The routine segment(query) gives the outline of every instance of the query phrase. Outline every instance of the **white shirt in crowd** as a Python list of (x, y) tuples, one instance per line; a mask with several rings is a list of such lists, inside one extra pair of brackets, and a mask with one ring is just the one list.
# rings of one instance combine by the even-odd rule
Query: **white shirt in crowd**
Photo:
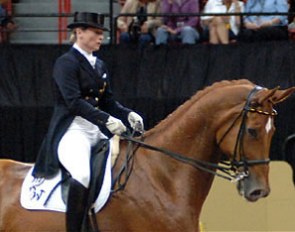
[[(204, 8), (203, 13), (232, 13), (237, 12), (236, 5), (237, 4), (231, 3), (230, 9), (229, 7), (228, 11), (225, 5), (224, 5), (222, 0), (208, 0)], [(235, 35), (237, 35), (239, 31), (239, 22), (235, 21), (237, 20), (236, 16), (230, 16), (229, 22), (231, 30), (232, 30)], [(240, 12), (244, 12), (244, 4), (242, 1), (238, 1), (239, 6), (240, 8)], [(203, 16), (202, 15), (201, 20), (208, 20), (214, 17), (215, 16)]]

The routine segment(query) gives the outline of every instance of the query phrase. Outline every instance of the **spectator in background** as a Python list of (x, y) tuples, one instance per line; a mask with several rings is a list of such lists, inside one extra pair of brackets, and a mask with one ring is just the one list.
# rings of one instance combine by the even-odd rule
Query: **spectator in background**
[[(288, 0), (288, 5), (289, 13), (294, 13), (295, 11), (295, 0)], [(291, 23), (294, 19), (294, 14), (289, 14), (288, 17), (288, 22)]]
[[(163, 44), (167, 44), (168, 41), (180, 41), (184, 44), (192, 44), (196, 43), (199, 39), (199, 33), (197, 29), (199, 21), (199, 17), (193, 16), (183, 16), (179, 17), (173, 16), (168, 16), (163, 18), (163, 25), (158, 28), (156, 35), (156, 45)], [(199, 13), (199, 0), (162, 0), (161, 7), (161, 13)]]
[[(284, 40), (288, 39), (288, 32), (287, 28), (288, 22), (287, 15), (261, 15), (255, 16), (246, 16), (244, 19), (244, 29), (243, 29), (240, 37), (241, 41), (251, 42), (255, 41), (276, 40)], [(287, 0), (247, 0), (245, 7), (245, 13), (256, 13), (271, 12), (275, 13), (279, 12), (288, 13), (288, 4)]]
[(209, 0), (199, 0), (199, 8), (200, 12), (203, 12), (205, 6), (208, 1)]
[(12, 20), (11, 16), (9, 16), (7, 11), (5, 8), (5, 4), (0, 4), (0, 43), (8, 42), (9, 38), (9, 34), (15, 30), (16, 29), (16, 25), (14, 21)]
[(130, 16), (122, 16), (118, 18), (117, 25), (120, 32), (119, 39), (120, 44), (128, 44), (132, 42), (139, 42), (140, 46), (143, 46), (150, 43), (154, 42), (154, 36), (156, 29), (161, 23), (161, 19), (157, 17), (151, 16), (143, 16), (147, 13), (151, 13), (151, 14), (160, 12), (160, 0), (127, 0), (123, 7), (121, 11), (122, 14), (126, 13), (135, 14), (140, 14), (134, 17)]
[(290, 39), (295, 40), (295, 17), (292, 22), (288, 25), (288, 31), (289, 37)]
[[(295, 40), (295, 19), (294, 15), (292, 15), (290, 14), (288, 18), (289, 23), (288, 27), (289, 37), (290, 39)], [(290, 0), (288, 1), (289, 5), (289, 13), (294, 12), (295, 12), (295, 2), (294, 0)]]
[(126, 1), (127, 0), (118, 0), (119, 5), (122, 7), (123, 7)]
[(1, 3), (0, 6), (0, 17), (1, 23), (3, 19), (7, 16), (7, 12), (6, 11), (2, 5)]
[[(203, 34), (206, 40), (209, 36), (209, 42), (212, 44), (228, 44), (230, 40), (236, 40), (239, 32), (240, 26), (240, 16), (204, 16), (200, 19), (202, 19), (202, 24), (204, 29)], [(209, 0), (205, 5), (203, 13), (240, 13), (244, 11), (244, 4), (242, 1), (234, 0)]]

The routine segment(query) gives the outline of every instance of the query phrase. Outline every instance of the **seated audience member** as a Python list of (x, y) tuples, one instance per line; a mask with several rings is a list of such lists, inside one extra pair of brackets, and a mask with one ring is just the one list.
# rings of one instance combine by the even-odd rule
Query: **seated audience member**
[[(199, 39), (199, 33), (196, 28), (198, 27), (199, 17), (193, 16), (168, 16), (163, 18), (163, 25), (157, 29), (156, 38), (156, 45), (163, 44), (167, 44), (168, 41), (180, 41), (184, 44), (195, 44)], [(161, 13), (199, 13), (199, 0), (162, 0), (161, 7)]]
[(127, 0), (124, 5), (121, 11), (122, 14), (139, 14), (135, 17), (129, 16), (123, 16), (119, 17), (117, 22), (118, 28), (120, 32), (119, 39), (120, 44), (128, 44), (132, 42), (138, 42), (142, 46), (154, 42), (154, 34), (157, 27), (161, 25), (161, 20), (159, 17), (151, 16), (143, 16), (147, 13), (151, 14), (155, 14), (160, 12), (160, 0)]
[(1, 23), (3, 19), (7, 16), (7, 12), (6, 11), (2, 5), (1, 3), (0, 6), (0, 17)]
[(0, 43), (8, 42), (9, 38), (9, 34), (15, 30), (16, 29), (16, 25), (14, 21), (12, 20), (11, 16), (9, 16), (4, 6), (0, 4)]
[(292, 22), (288, 25), (288, 29), (289, 37), (290, 39), (295, 40), (295, 17)]
[(202, 12), (203, 12), (205, 6), (208, 1), (209, 0), (199, 0), (199, 11)]
[[(288, 18), (288, 22), (289, 22), (288, 26), (289, 38), (293, 40), (295, 40), (295, 16), (292, 14), (290, 14)], [(290, 0), (288, 1), (289, 3), (289, 13), (291, 13), (295, 12), (295, 1)]]
[(122, 7), (123, 7), (126, 1), (127, 0), (118, 0), (119, 5)]
[[(209, 42), (213, 44), (228, 44), (230, 40), (236, 40), (239, 32), (240, 26), (240, 16), (201, 16), (202, 21), (202, 25), (204, 29), (203, 36), (206, 40), (209, 35)], [(240, 13), (244, 11), (244, 4), (242, 1), (234, 0), (208, 0), (204, 8), (204, 13)]]
[[(244, 28), (240, 35), (240, 40), (247, 42), (261, 41), (272, 40), (288, 40), (288, 33), (287, 26), (288, 22), (287, 15), (262, 15), (254, 16), (256, 15), (250, 16), (245, 16), (244, 21)], [(288, 12), (288, 4), (287, 0), (247, 0), (245, 7), (245, 13), (255, 13), (272, 12), (276, 13), (279, 12), (281, 13)]]
[[(287, 12), (291, 13), (294, 13), (295, 11), (295, 0), (288, 0), (288, 7), (289, 11)], [(294, 19), (295, 15), (293, 14), (289, 14), (288, 17), (288, 22), (291, 23)]]

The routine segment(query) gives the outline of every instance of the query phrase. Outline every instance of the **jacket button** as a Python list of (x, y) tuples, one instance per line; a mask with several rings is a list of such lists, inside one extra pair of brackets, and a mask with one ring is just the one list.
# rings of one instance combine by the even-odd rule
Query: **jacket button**
[(98, 97), (97, 97), (95, 97), (95, 101), (97, 101), (98, 103), (99, 99)]
[(90, 89), (89, 92), (91, 93), (95, 90), (92, 89)]

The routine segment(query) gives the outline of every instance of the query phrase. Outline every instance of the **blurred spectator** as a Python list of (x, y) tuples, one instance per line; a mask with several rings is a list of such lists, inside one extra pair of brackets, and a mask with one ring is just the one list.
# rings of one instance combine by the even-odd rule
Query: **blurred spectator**
[[(240, 37), (241, 41), (251, 42), (254, 41), (277, 40), (288, 40), (288, 32), (287, 28), (288, 22), (287, 15), (259, 15), (257, 16), (248, 16), (244, 18), (244, 24), (245, 28), (243, 29)], [(278, 13), (276, 12), (284, 13), (288, 13), (288, 4), (287, 0), (247, 0), (245, 7), (245, 13), (258, 13), (269, 12)]]
[(3, 7), (1, 3), (0, 6), (0, 16), (1, 22), (3, 18), (6, 17), (6, 13), (7, 14), (5, 9)]
[(127, 0), (118, 0), (119, 5), (122, 7), (123, 7), (126, 1)]
[(290, 39), (295, 40), (295, 18), (293, 18), (293, 21), (288, 25), (288, 29), (289, 37)]
[(154, 36), (156, 29), (161, 23), (161, 19), (157, 17), (148, 16), (150, 17), (145, 16), (146, 13), (159, 13), (160, 9), (160, 0), (127, 0), (121, 11), (122, 14), (126, 13), (135, 14), (139, 15), (134, 17), (130, 16), (122, 16), (118, 18), (117, 23), (119, 31), (120, 31), (119, 40), (120, 43), (127, 44), (133, 42), (139, 42), (140, 46), (142, 46), (154, 42)]
[[(288, 28), (289, 35), (289, 39), (295, 40), (295, 16), (292, 14), (290, 14), (288, 18), (289, 23)], [(294, 13), (295, 11), (295, 0), (290, 0), (288, 1), (289, 5), (289, 13)]]
[[(156, 44), (165, 44), (169, 41), (180, 41), (184, 44), (192, 44), (196, 43), (199, 39), (199, 31), (198, 33), (197, 28), (199, 21), (199, 17), (193, 16), (183, 16), (179, 17), (173, 16), (168, 16), (163, 18), (164, 24), (158, 28), (156, 35)], [(162, 0), (161, 7), (161, 13), (199, 13), (199, 0)]]
[(9, 34), (15, 30), (16, 29), (16, 25), (14, 21), (12, 20), (11, 16), (8, 15), (8, 13), (3, 4), (0, 4), (0, 43), (8, 42), (9, 38)]
[[(201, 17), (204, 30), (203, 33), (203, 38), (204, 36), (206, 41), (209, 36), (209, 42), (213, 44), (228, 44), (230, 40), (232, 41), (236, 40), (239, 32), (241, 23), (240, 16), (205, 16)], [(204, 13), (240, 13), (244, 11), (244, 4), (242, 1), (234, 0), (208, 0), (204, 8)]]
[(203, 12), (205, 6), (208, 1), (209, 0), (199, 0), (199, 6), (200, 10), (199, 8), (200, 12)]
[[(295, 0), (288, 0), (289, 12), (290, 13), (295, 13)], [(291, 23), (295, 20), (294, 19), (295, 15), (293, 14), (289, 14), (288, 18), (288, 22)]]

